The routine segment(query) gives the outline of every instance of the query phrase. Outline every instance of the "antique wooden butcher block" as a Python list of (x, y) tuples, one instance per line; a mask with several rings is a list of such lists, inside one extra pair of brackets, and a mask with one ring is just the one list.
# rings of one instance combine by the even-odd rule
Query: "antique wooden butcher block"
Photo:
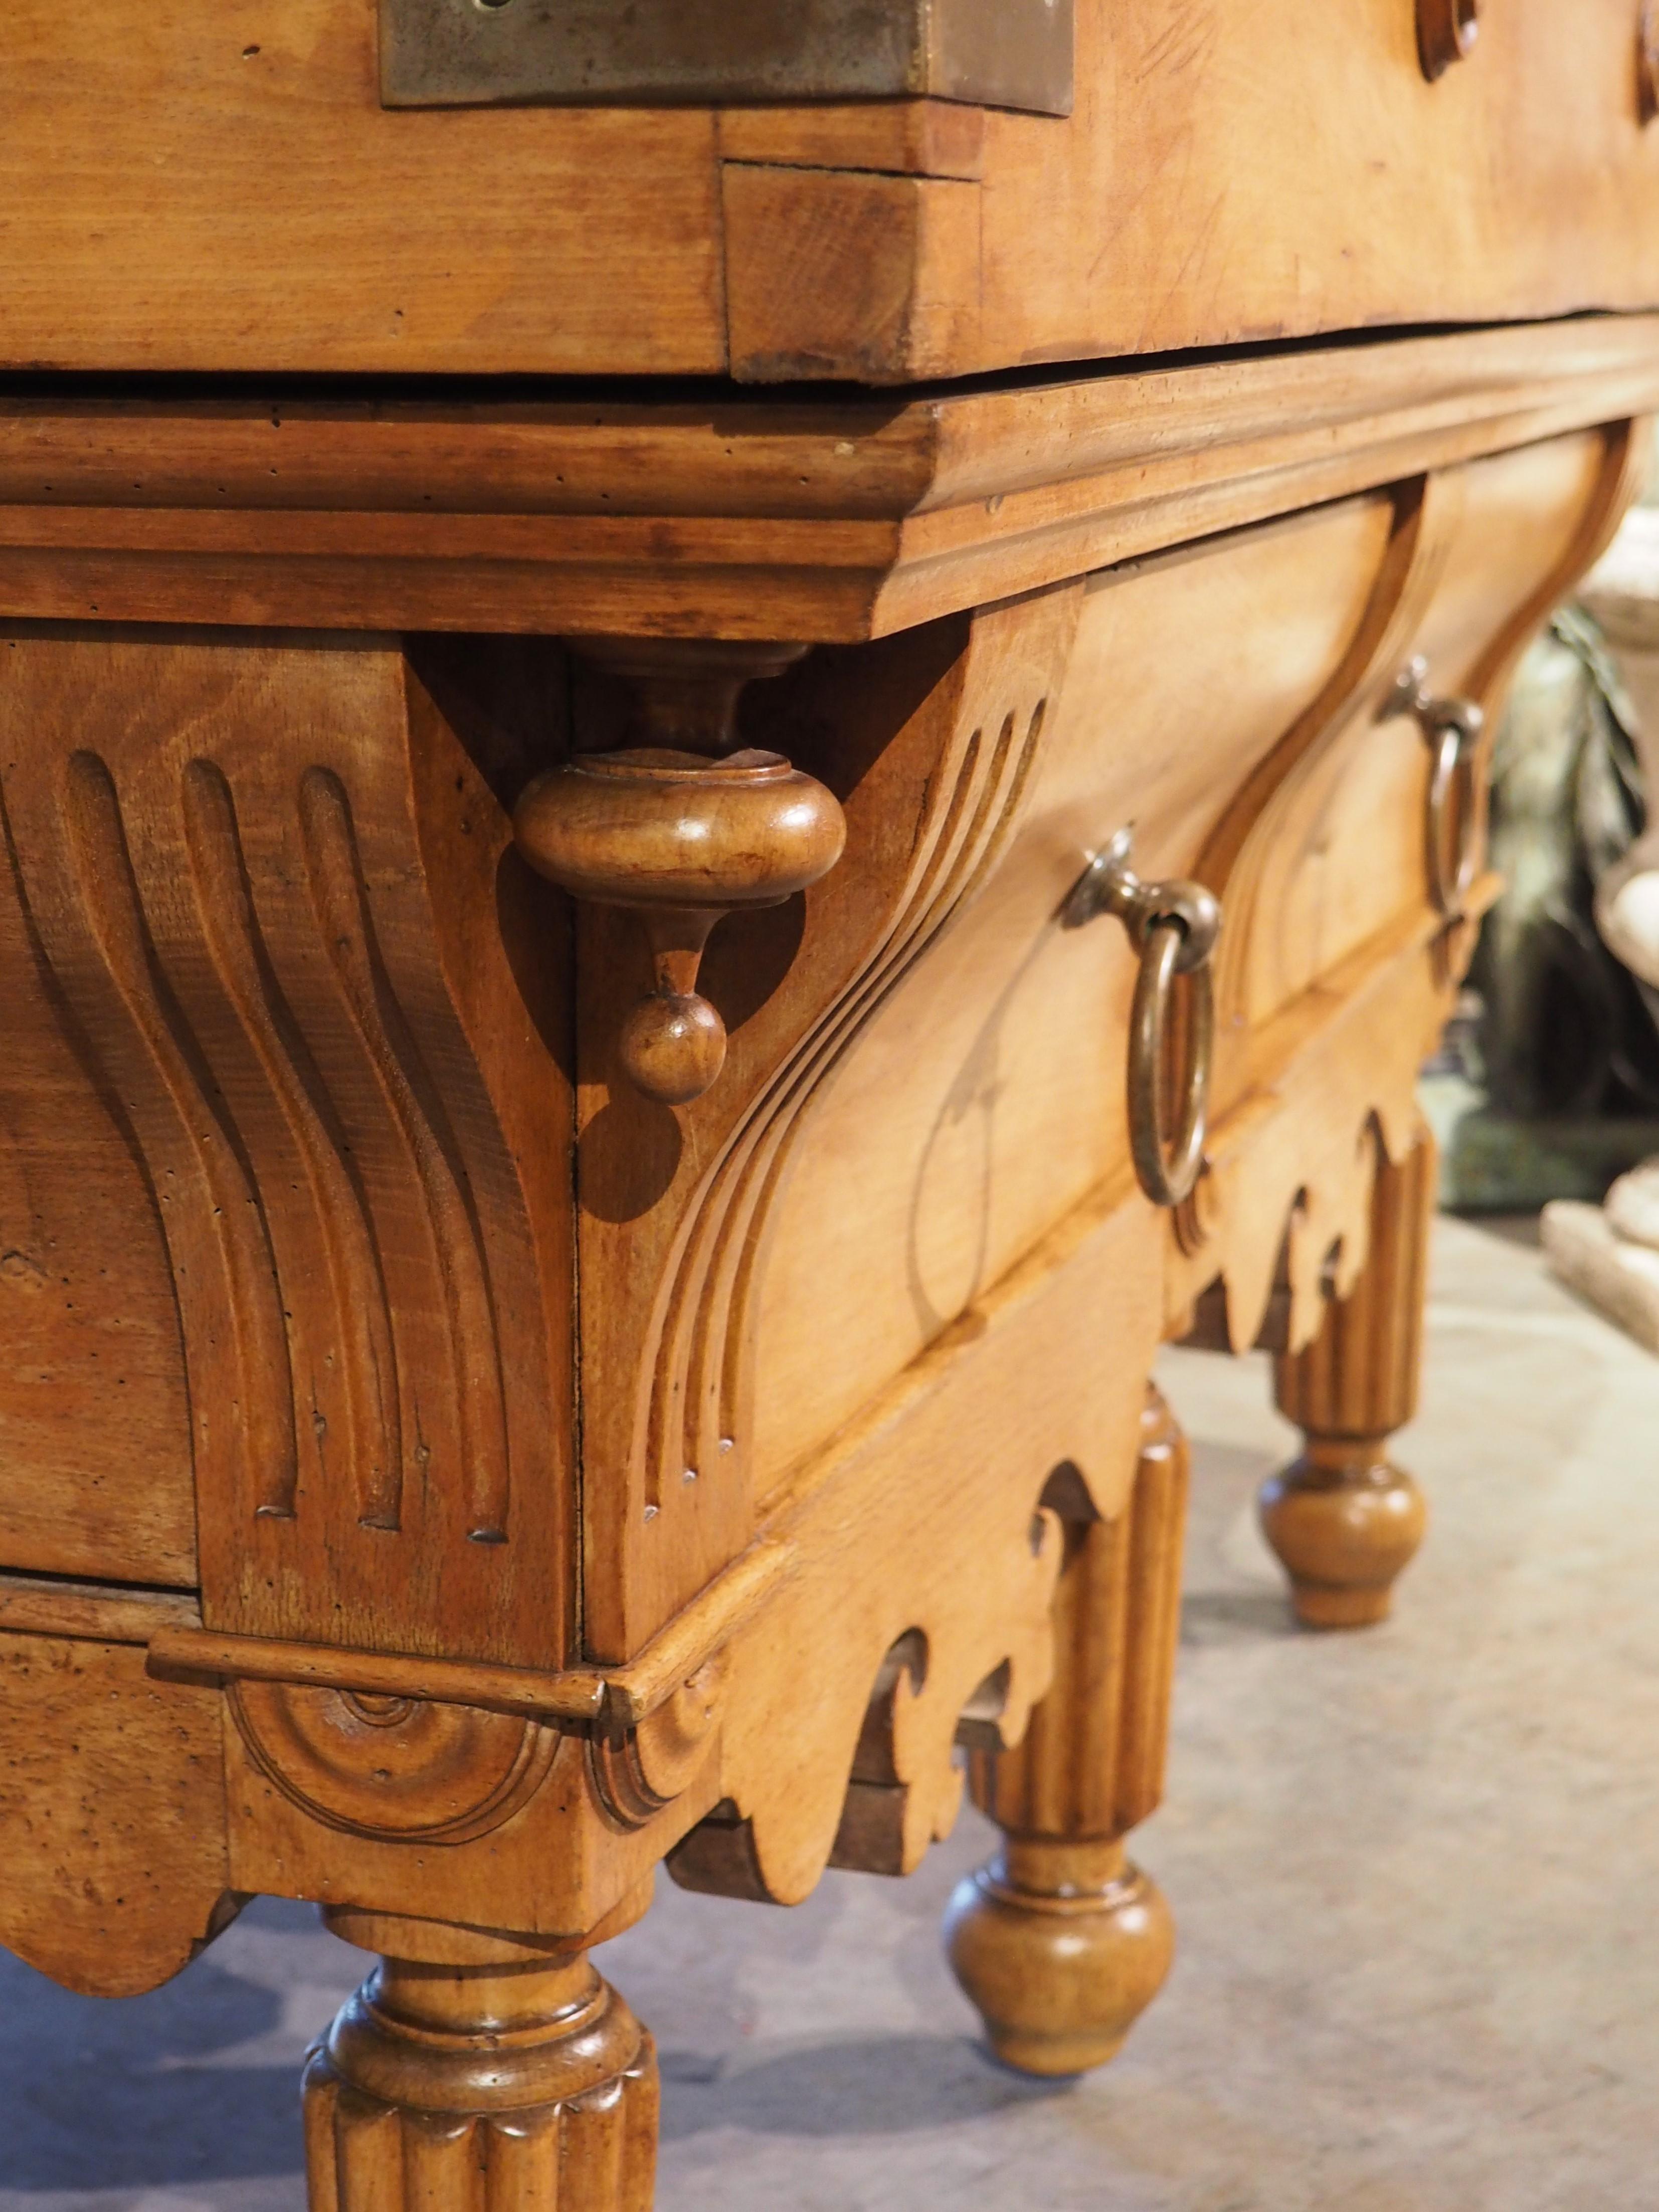
[(539, 0), (238, 0), (225, 9), (22, 0), (0, 33), (0, 1941), (73, 1988), (120, 1996), (172, 1976), (256, 1893), (307, 1898), (380, 1962), (309, 2058), (303, 2102), (313, 2212), (643, 2212), (652, 2201), (656, 2084), (650, 2037), (586, 1955), (646, 1911), (658, 1865), (690, 1888), (794, 1903), (829, 1866), (906, 1873), (972, 1792), (1006, 1841), (951, 1906), (951, 1957), (1006, 2061), (1060, 2075), (1109, 2058), (1168, 1970), (1171, 1914), (1124, 1844), (1159, 1796), (1177, 1614), (1187, 1455), (1148, 1373), (1164, 1340), (1277, 1352), (1277, 1396), (1307, 1441), (1261, 1502), (1301, 1619), (1332, 1628), (1380, 1619), (1425, 1516), (1387, 1440), (1413, 1412), (1433, 1157), (1413, 1091), (1488, 903), (1481, 781), (1494, 714), (1526, 641), (1603, 548), (1644, 477), (1659, 386), (1659, 27), (1636, 0), (1358, 0), (1341, 10), (1185, 0), (759, 0), (726, 9)]

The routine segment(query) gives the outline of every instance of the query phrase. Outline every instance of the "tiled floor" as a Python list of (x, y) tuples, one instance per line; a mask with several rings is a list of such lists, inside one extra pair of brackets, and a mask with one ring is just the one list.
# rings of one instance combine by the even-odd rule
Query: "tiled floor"
[[(1325, 1640), (1292, 1633), (1249, 1510), (1255, 1484), (1286, 1449), (1261, 1364), (1170, 1354), (1164, 1382), (1200, 1447), (1170, 1802), (1137, 1841), (1176, 1907), (1182, 1944), (1173, 1978), (1115, 2067), (1077, 2086), (1028, 2085), (988, 2062), (939, 1956), (934, 1927), (949, 1886), (987, 1847), (972, 1817), (909, 1883), (836, 1875), (793, 1914), (665, 1893), (649, 1920), (609, 1951), (606, 1968), (658, 2033), (666, 2075), (661, 2212), (1647, 2212), (1659, 2196), (1659, 1365), (1557, 1290), (1523, 1239), (1451, 1221), (1439, 1235), (1425, 1413), (1401, 1451), (1432, 1494), (1436, 1525), (1390, 1627)], [(68, 1997), (15, 1963), (0, 1966), (0, 2212), (301, 2212), (295, 2071), (302, 2045), (356, 1978), (359, 1961), (296, 1907), (260, 1905), (169, 1990), (117, 2006)]]

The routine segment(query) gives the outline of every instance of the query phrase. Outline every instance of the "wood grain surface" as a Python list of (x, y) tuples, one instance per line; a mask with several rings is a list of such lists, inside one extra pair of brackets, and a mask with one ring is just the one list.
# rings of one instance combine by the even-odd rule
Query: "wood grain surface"
[(212, 1690), (157, 1685), (146, 1677), (143, 1651), (123, 1644), (14, 1632), (0, 1634), (0, 1824), (5, 1837), (7, 1880), (0, 1888), (0, 1942), (66, 1986), (106, 1996), (134, 1995), (170, 1978), (231, 1917), (243, 1899), (233, 1893), (228, 1854), (221, 1698)]
[(1415, 0), (1361, 0), (1311, 13), (1304, 0), (1077, 0), (1075, 111), (1067, 119), (970, 109), (946, 122), (932, 102), (805, 110), (381, 109), (374, 0), (243, 0), (233, 16), (170, 0), (135, 15), (121, 0), (20, 0), (0, 40), (0, 92), (12, 122), (0, 158), (0, 364), (23, 368), (828, 376), (890, 381), (1407, 325), (1468, 323), (1659, 306), (1659, 144), (1640, 94), (1638, 0), (1515, 0), (1488, 10), (1475, 51), (1431, 85), (1419, 64)]
[(716, 372), (725, 366), (714, 122), (708, 112), (383, 111), (379, 101), (375, 0), (242, 0), (232, 13), (169, 0), (136, 14), (120, 0), (94, 0), (75, 11), (31, 0), (10, 14), (0, 47), (0, 92), (11, 120), (0, 157), (0, 362), (26, 368), (276, 372)]

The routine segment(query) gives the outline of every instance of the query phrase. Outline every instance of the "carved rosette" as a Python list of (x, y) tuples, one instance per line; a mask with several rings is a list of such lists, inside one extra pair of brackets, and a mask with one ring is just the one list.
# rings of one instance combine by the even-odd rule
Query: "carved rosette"
[(489, 1833), (526, 1804), (545, 1779), (558, 1747), (559, 1730), (523, 1717), (405, 1696), (374, 1695), (295, 1684), (243, 1680), (233, 1684), (228, 1698), (240, 1733), (259, 1771), (302, 1810), (334, 1828), (379, 1839), (458, 1844)]
[(586, 1745), (586, 1770), (597, 1800), (614, 1826), (627, 1832), (640, 1830), (684, 1792), (703, 1761), (718, 1717), (720, 1692), (727, 1669), (724, 1653), (716, 1655), (662, 1705), (633, 1729), (616, 1729), (598, 1723), (588, 1732)]

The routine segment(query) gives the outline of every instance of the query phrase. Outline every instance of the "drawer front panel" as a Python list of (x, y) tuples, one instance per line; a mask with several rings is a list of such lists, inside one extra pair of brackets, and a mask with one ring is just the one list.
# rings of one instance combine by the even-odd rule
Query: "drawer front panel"
[[(1425, 814), (1431, 760), (1419, 725), (1407, 714), (1379, 719), (1376, 692), (1369, 690), (1274, 816), (1270, 896), (1252, 910), (1249, 945), (1231, 948), (1231, 1012), (1253, 1031), (1409, 908), (1427, 906)], [(1518, 623), (1525, 631), (1550, 610), (1553, 580), (1565, 570), (1607, 464), (1604, 439), (1591, 434), (1521, 450), (1468, 466), (1436, 485), (1445, 539), (1431, 603), (1401, 647), (1426, 659), (1431, 689), (1442, 696), (1473, 694), (1484, 708), (1496, 712), (1504, 667), (1492, 663)]]
[(1349, 0), (1338, 9), (1277, 0), (1250, 7), (1189, 8), (1180, 0), (1087, 0), (1079, 11), (1079, 112), (1061, 136), (1029, 118), (988, 117), (984, 193), (985, 361), (1018, 329), (1025, 359), (1158, 350), (1402, 321), (1458, 323), (1650, 303), (1659, 294), (1659, 127), (1644, 123), (1637, 78), (1639, 0), (1487, 0), (1475, 49), (1431, 84), (1419, 65), (1415, 0)]
[[(779, 1212), (760, 1311), (756, 1404), (757, 1467), (776, 1471), (834, 1428), (959, 1316), (1092, 1186), (1128, 1171), (1122, 1052), (1135, 965), (1126, 936), (1115, 922), (1066, 933), (1058, 909), (1089, 853), (1133, 821), (1136, 865), (1158, 874), (1191, 866), (1237, 783), (1328, 684), (1365, 610), (1398, 522), (1394, 502), (1378, 495), (1235, 538), (1205, 554), (1103, 576), (1083, 592), (1061, 690), (1051, 702), (1020, 833), (985, 891), (866, 1032), (817, 1110)], [(1243, 648), (1251, 635), (1273, 638), (1270, 653)]]
[[(1199, 874), (1221, 893), (1229, 915), (1218, 959), (1218, 1119), (1273, 1083), (1261, 1052), (1285, 1031), (1286, 1009), (1310, 1005), (1316, 1028), (1404, 939), (1433, 930), (1425, 859), (1427, 746), (1414, 720), (1377, 716), (1396, 671), (1413, 652), (1427, 655), (1437, 689), (1472, 688), (1489, 710), (1527, 634), (1587, 562), (1627, 474), (1628, 441), (1597, 434), (1563, 440), (1095, 579), (1085, 591), (1018, 833), (994, 879), (866, 1030), (822, 1102), (779, 1206), (760, 1310), (755, 1414), (762, 1486), (848, 1419), (894, 1374), (960, 1319), (1091, 1192), (1132, 1194), (1124, 1066), (1136, 957), (1115, 921), (1067, 933), (1058, 911), (1088, 852), (1133, 822), (1135, 866), (1146, 877)], [(1420, 1018), (1377, 1039), (1378, 1062), (1413, 1054)]]

